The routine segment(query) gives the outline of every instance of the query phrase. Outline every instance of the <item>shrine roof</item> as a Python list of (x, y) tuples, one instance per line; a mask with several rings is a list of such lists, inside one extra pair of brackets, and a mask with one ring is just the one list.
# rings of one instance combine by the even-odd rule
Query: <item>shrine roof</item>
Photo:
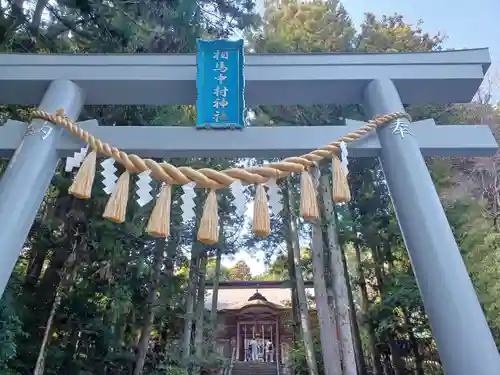
[[(248, 300), (256, 294), (256, 289), (220, 289), (218, 295), (218, 311), (225, 310), (238, 310), (246, 306), (253, 306), (257, 305), (264, 306), (268, 306), (272, 308), (286, 308), (289, 304), (291, 300), (291, 290), (282, 288), (276, 289), (265, 289), (259, 293), (267, 300), (257, 299), (250, 301)], [(207, 310), (211, 310), (212, 304), (212, 292), (210, 289), (205, 300), (205, 307)]]

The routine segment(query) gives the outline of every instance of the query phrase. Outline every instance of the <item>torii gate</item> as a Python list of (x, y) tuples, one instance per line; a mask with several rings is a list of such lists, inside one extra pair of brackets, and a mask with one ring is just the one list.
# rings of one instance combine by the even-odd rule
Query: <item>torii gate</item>
[[(416, 123), (407, 134), (395, 133), (394, 126), (379, 127), (377, 132), (349, 145), (349, 152), (352, 157), (378, 156), (384, 171), (405, 243), (408, 250), (445, 371), (448, 375), (499, 375), (500, 357), (425, 163), (422, 156), (491, 156), (497, 151), (498, 146), (487, 126), (436, 126), (432, 119)], [(478, 88), (490, 63), (488, 49), (442, 52), (382, 54), (254, 54), (246, 57), (246, 99), (249, 104), (363, 104), (369, 116), (404, 111), (403, 104), (469, 102)], [(52, 113), (62, 107), (67, 117), (76, 121), (84, 103), (97, 105), (112, 104), (194, 104), (196, 97), (196, 67), (194, 55), (53, 55), (1, 54), (0, 59), (0, 103), (39, 105), (42, 110)], [(60, 157), (70, 156), (83, 146), (58, 128), (43, 120), (34, 120), (26, 134), (27, 125), (10, 121), (0, 129), (0, 156), (12, 156), (11, 161), (0, 182), (0, 294), (4, 290)], [(253, 156), (266, 157), (289, 156), (318, 147), (359, 127), (359, 122), (348, 121), (345, 127), (255, 127), (233, 132), (209, 132), (177, 127), (97, 127), (96, 121), (88, 121), (80, 125), (121, 149), (151, 157), (200, 156), (238, 157)]]

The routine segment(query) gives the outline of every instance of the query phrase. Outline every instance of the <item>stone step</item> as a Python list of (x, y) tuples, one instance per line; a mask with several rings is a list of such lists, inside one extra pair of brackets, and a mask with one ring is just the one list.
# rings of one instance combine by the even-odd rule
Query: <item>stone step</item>
[(235, 362), (233, 366), (232, 375), (276, 375), (277, 373), (276, 367), (276, 363), (268, 362)]
[(233, 371), (242, 370), (249, 371), (247, 370), (257, 371), (262, 372), (260, 371), (271, 372), (276, 371), (276, 367), (272, 368), (268, 368), (252, 367), (233, 367)]

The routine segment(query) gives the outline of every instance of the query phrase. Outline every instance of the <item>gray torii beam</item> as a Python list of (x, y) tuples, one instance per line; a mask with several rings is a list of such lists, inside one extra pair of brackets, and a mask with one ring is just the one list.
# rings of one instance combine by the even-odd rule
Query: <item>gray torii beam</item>
[[(365, 123), (361, 121), (346, 120), (346, 126), (294, 126), (272, 127), (250, 127), (242, 131), (213, 131), (199, 130), (192, 127), (131, 126), (125, 127), (99, 126), (95, 119), (78, 123), (81, 127), (100, 139), (126, 152), (152, 158), (195, 157), (219, 157), (223, 158), (244, 157), (256, 157), (265, 158), (294, 156), (306, 153), (313, 149), (320, 147), (362, 127)], [(418, 141), (421, 153), (424, 157), (442, 156), (493, 156), (498, 147), (488, 125), (447, 125), (437, 126), (432, 118), (413, 123), (412, 131)], [(0, 156), (11, 156), (23, 139), (27, 124), (10, 119), (0, 130)], [(348, 145), (350, 157), (377, 157), (381, 150), (381, 144), (375, 131)], [(60, 157), (72, 156), (74, 152), (79, 151), (84, 144), (66, 131), (56, 145)]]
[[(500, 358), (494, 341), (456, 242), (430, 175), (420, 151), (417, 138), (407, 133), (399, 133), (394, 125), (377, 128), (378, 137), (382, 147), (380, 151), (380, 160), (389, 189), (398, 221), (420, 290), (445, 373), (449, 375), (494, 375), (500, 373)], [(371, 116), (381, 113), (390, 113), (404, 110), (397, 89), (391, 80), (387, 79), (373, 80), (366, 88), (365, 95), (367, 113)], [(452, 130), (448, 137), (455, 137)]]
[[(491, 62), (488, 49), (477, 49), (434, 52), (402, 53), (340, 53), (246, 54), (245, 59), (245, 101), (248, 105), (265, 104), (301, 105), (318, 104), (346, 104), (361, 103), (364, 89), (373, 78), (388, 77), (394, 81), (405, 104), (469, 102), (480, 84)], [(49, 82), (63, 77), (76, 83), (87, 93), (86, 104), (99, 105), (134, 105), (193, 104), (196, 100), (196, 54), (150, 54), (130, 55), (76, 54), (64, 55), (42, 54), (0, 54), (0, 103), (38, 105)]]

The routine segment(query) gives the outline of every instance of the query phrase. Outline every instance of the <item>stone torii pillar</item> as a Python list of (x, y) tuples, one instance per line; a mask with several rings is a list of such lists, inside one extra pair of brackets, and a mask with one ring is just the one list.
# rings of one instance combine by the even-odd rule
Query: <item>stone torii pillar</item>
[[(49, 186), (57, 166), (60, 157), (57, 147), (63, 129), (46, 121), (36, 119), (27, 127), (21, 125), (14, 147), (15, 151), (11, 158), (8, 166), (0, 180), (0, 297), (4, 291), (24, 243), (35, 218), (46, 191)], [(82, 90), (73, 82), (66, 80), (57, 80), (50, 84), (40, 104), (40, 109), (53, 113), (59, 108), (64, 109), (65, 115), (71, 119), (76, 120), (79, 115), (84, 103), (84, 96)], [(0, 128), (0, 138), (4, 137), (9, 138), (8, 134)]]
[[(399, 224), (421, 293), (445, 373), (449, 375), (500, 375), (500, 357), (457, 245), (415, 137), (410, 133), (414, 130), (408, 128), (408, 123), (397, 122), (381, 127), (377, 131), (381, 147), (379, 158), (386, 178)], [(404, 111), (397, 89), (390, 79), (372, 81), (365, 90), (366, 108), (369, 116), (398, 111)], [(453, 132), (449, 132), (449, 137), (453, 138)]]

